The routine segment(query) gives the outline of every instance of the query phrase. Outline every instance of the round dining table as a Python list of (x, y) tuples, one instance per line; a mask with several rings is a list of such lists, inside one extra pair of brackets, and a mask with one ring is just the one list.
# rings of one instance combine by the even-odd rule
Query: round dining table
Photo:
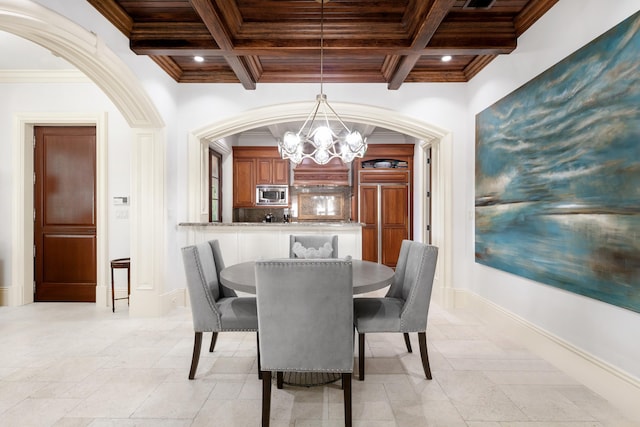
[[(388, 266), (369, 261), (352, 259), (353, 294), (365, 293), (381, 289), (391, 284), (395, 271)], [(247, 261), (227, 267), (220, 272), (220, 280), (224, 286), (238, 291), (252, 294), (256, 294), (255, 261)], [(297, 372), (283, 372), (284, 384), (307, 387), (331, 383), (337, 381), (342, 376), (334, 373), (312, 372), (307, 373)]]
[[(394, 274), (394, 270), (388, 266), (371, 261), (359, 260), (351, 260), (352, 264), (353, 284), (353, 294), (359, 294), (374, 291), (385, 287), (391, 284)], [(254, 272), (255, 261), (247, 261), (227, 267), (220, 272), (220, 279), (223, 285), (227, 287), (238, 291), (252, 294), (256, 294), (255, 270)]]

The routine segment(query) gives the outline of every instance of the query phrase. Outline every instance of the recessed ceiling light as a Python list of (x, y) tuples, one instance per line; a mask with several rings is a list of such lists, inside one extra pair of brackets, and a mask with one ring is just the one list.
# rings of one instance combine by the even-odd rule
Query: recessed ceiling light
[(447, 62), (451, 61), (452, 57), (451, 55), (444, 55), (446, 56), (442, 56), (441, 61), (446, 62)]
[(197, 62), (203, 62), (204, 60), (205, 59), (201, 56), (194, 56), (194, 61)]

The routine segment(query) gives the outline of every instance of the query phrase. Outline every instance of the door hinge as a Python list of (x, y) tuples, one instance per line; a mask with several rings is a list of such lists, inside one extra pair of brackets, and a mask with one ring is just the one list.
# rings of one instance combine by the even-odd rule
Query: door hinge
[(426, 230), (429, 231), (431, 230), (430, 225), (426, 225)]
[(33, 256), (35, 259), (36, 255), (36, 246), (34, 243), (33, 248)]
[(33, 214), (33, 220), (35, 223), (36, 219), (36, 210), (34, 207)]
[(36, 147), (36, 138), (34, 134), (32, 143), (34, 150)]

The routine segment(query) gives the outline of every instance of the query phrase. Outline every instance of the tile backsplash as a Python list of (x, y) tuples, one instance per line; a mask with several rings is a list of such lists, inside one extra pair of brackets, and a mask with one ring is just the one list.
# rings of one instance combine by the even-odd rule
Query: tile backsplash
[[(348, 186), (312, 186), (302, 187), (290, 186), (291, 221), (316, 221), (320, 222), (329, 221), (348, 221), (352, 220), (351, 207), (352, 188)], [(261, 207), (259, 208), (237, 208), (233, 210), (233, 222), (264, 222), (265, 216), (269, 213), (273, 215), (272, 222), (284, 222), (284, 207), (273, 207), (269, 208)], [(311, 218), (303, 213), (302, 218), (298, 218), (301, 206), (299, 204), (299, 195), (305, 195), (301, 198), (307, 203), (311, 200), (326, 200), (326, 197), (311, 197), (314, 196), (331, 196), (341, 198), (343, 207), (338, 218), (335, 214), (325, 217), (320, 213), (324, 211), (320, 206), (316, 208), (305, 206), (305, 212), (311, 211), (317, 213)]]

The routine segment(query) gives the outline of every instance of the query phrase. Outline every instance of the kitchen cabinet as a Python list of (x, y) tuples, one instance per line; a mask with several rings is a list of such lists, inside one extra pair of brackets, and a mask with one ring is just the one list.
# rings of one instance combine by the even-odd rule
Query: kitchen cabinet
[(256, 165), (257, 172), (256, 181), (257, 184), (266, 184), (289, 185), (289, 161), (278, 158), (273, 159), (265, 158), (256, 158)]
[(275, 185), (289, 185), (290, 170), (289, 161), (281, 159), (277, 147), (257, 146), (248, 146), (244, 147), (233, 147), (233, 208), (239, 208), (256, 207), (256, 185), (260, 184)]
[(234, 158), (233, 165), (233, 207), (251, 207), (255, 206), (255, 159), (238, 159)]
[(354, 182), (357, 187), (355, 194), (353, 211), (357, 213), (358, 221), (363, 224), (362, 237), (362, 259), (378, 262), (391, 267), (396, 266), (402, 240), (412, 238), (411, 220), (413, 211), (412, 200), (412, 174), (414, 146), (410, 144), (377, 144), (370, 145), (365, 157), (354, 161)]

